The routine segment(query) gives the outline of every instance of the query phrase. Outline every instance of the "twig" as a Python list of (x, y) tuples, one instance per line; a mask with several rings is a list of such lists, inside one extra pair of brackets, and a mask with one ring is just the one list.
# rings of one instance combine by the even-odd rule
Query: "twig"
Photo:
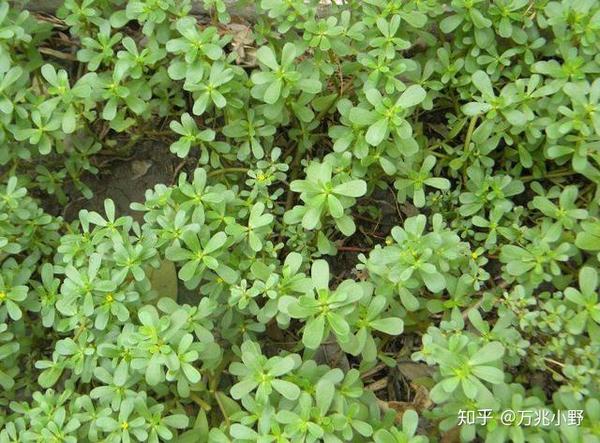
[(76, 60), (74, 56), (72, 54), (66, 53), (61, 52), (50, 48), (44, 47), (40, 47), (39, 50), (40, 53), (52, 56), (60, 59), (72, 61)]
[(350, 246), (340, 246), (338, 247), (337, 248), (338, 252), (369, 252), (370, 250), (371, 249), (358, 247)]
[(373, 392), (376, 391), (386, 388), (388, 386), (388, 382), (387, 378), (383, 378), (381, 379), (376, 381), (364, 387), (366, 389)]
[(562, 368), (564, 368), (565, 365), (562, 363), (550, 358), (546, 357), (544, 357), (544, 360), (551, 363), (556, 365)]
[(172, 184), (175, 184), (177, 177), (177, 176), (181, 170), (185, 165), (187, 162), (187, 158), (186, 158), (178, 164), (175, 169), (173, 175), (172, 180)]
[(473, 310), (478, 310), (483, 302), (484, 298), (482, 296), (477, 302), (465, 309), (462, 313), (463, 320), (466, 320), (468, 316), (469, 312), (471, 312)]
[(380, 364), (366, 371), (362, 374), (361, 375), (361, 379), (365, 379), (375, 374), (388, 366), (384, 363), (380, 363)]
[[(472, 305), (466, 308), (462, 313), (463, 320), (467, 319), (468, 315), (471, 310), (476, 310), (480, 308), (484, 300), (484, 298), (482, 297), (478, 300)], [(502, 289), (502, 290), (508, 287), (508, 283), (504, 281), (501, 282), (501, 283), (490, 289)], [(492, 302), (493, 306), (494, 305), (499, 301), (499, 298), (495, 298)], [(482, 295), (480, 291), (479, 295)]]

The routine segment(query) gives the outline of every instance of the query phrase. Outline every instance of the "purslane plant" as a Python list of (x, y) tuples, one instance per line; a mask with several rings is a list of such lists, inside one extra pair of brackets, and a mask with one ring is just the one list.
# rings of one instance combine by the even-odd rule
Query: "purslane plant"
[(300, 193), (300, 199), (305, 203), (291, 209), (285, 216), (284, 221), (292, 224), (301, 222), (303, 227), (309, 230), (321, 228), (324, 218), (330, 217), (341, 232), (347, 236), (352, 235), (356, 229), (355, 223), (350, 216), (346, 214), (346, 209), (355, 204), (355, 199), (364, 195), (367, 189), (366, 183), (359, 179), (353, 179), (341, 174), (334, 175), (332, 166), (328, 163), (311, 162), (306, 168), (306, 179), (294, 181), (290, 185), (290, 189)]

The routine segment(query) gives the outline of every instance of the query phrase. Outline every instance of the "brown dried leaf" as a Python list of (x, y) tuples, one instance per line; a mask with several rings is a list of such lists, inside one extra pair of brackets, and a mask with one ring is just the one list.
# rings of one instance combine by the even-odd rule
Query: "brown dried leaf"
[(374, 392), (383, 389), (388, 386), (388, 382), (387, 378), (383, 378), (381, 379), (376, 381), (364, 387), (366, 388), (366, 389)]
[(254, 38), (250, 27), (240, 23), (228, 23), (225, 32), (233, 36), (231, 43), (233, 51), (237, 54), (236, 63), (243, 66), (252, 67), (257, 66), (256, 59), (256, 49), (252, 45), (254, 42)]
[(440, 443), (458, 443), (461, 441), (460, 436), (460, 429), (457, 425), (448, 431), (444, 433), (443, 434), (440, 440)]
[(133, 173), (132, 180), (135, 180), (145, 175), (153, 163), (148, 160), (133, 160), (131, 164), (131, 168)]
[(153, 290), (157, 291), (158, 298), (167, 297), (177, 301), (178, 285), (177, 272), (174, 263), (167, 260), (163, 260), (157, 269), (150, 268), (150, 272), (149, 279)]
[(313, 359), (319, 364), (326, 364), (330, 366), (339, 368), (346, 372), (350, 370), (350, 365), (346, 355), (337, 343), (334, 334), (330, 334), (326, 341), (321, 344), (316, 351)]
[(383, 411), (392, 410), (396, 411), (395, 419), (396, 423), (401, 423), (404, 412), (410, 409), (414, 410), (418, 413), (430, 408), (433, 404), (430, 399), (428, 390), (424, 386), (411, 384), (411, 387), (415, 393), (414, 399), (410, 402), (396, 401), (388, 401), (378, 400), (380, 407)]
[(400, 373), (407, 379), (412, 382), (417, 379), (425, 378), (430, 377), (433, 373), (432, 368), (425, 364), (409, 361), (399, 361), (397, 364), (397, 368)]

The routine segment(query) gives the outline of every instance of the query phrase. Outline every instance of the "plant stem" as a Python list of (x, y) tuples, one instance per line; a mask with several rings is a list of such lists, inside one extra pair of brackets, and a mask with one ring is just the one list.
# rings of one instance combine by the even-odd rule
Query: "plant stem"
[(211, 406), (207, 403), (204, 400), (194, 393), (190, 393), (190, 398), (204, 410), (208, 412), (209, 411), (211, 410)]
[(445, 159), (449, 159), (451, 157), (449, 156), (436, 151), (431, 151), (430, 153), (435, 156), (441, 158)]
[(558, 170), (551, 173), (547, 173), (544, 175), (539, 177), (533, 176), (524, 176), (519, 179), (524, 182), (535, 180), (538, 179), (545, 179), (558, 178), (576, 174), (576, 172), (571, 169), (560, 169), (562, 170)]
[(224, 168), (213, 171), (207, 174), (208, 177), (212, 177), (224, 174), (233, 173), (245, 173), (249, 171), (249, 169), (248, 168), (238, 167), (232, 167), (230, 168)]
[(370, 250), (371, 249), (358, 247), (350, 246), (341, 246), (337, 248), (338, 252), (369, 252)]
[(565, 366), (564, 364), (560, 362), (550, 358), (546, 357), (544, 357), (544, 360), (551, 363), (556, 365), (562, 368)]
[[(464, 150), (465, 153), (468, 152), (473, 132), (474, 132), (477, 121), (478, 116), (473, 116), (470, 121), (469, 125), (465, 139)], [(463, 181), (464, 184), (468, 183), (467, 182), (467, 178), (466, 171), (464, 168), (463, 171), (462, 175)]]
[(473, 132), (474, 132), (478, 117), (477, 116), (473, 116), (470, 121), (469, 125), (465, 139), (464, 149), (467, 151), (469, 147), (471, 140)]
[[(291, 176), (289, 181), (290, 183), (296, 179), (298, 174), (297, 173), (299, 164), (302, 154), (302, 152), (299, 147), (296, 147), (296, 151), (293, 159), (290, 165)], [(294, 194), (292, 190), (288, 189), (286, 200), (285, 209), (287, 211), (292, 207)]]
[(227, 426), (228, 428), (230, 425), (230, 420), (228, 415), (220, 398), (221, 393), (217, 390), (214, 395), (220, 410)]

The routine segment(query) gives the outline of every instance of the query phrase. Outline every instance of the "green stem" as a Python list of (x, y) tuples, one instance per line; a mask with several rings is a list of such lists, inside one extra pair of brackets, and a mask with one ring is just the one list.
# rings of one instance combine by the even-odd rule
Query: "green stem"
[(211, 406), (207, 403), (204, 400), (194, 393), (190, 393), (190, 398), (204, 410), (208, 412), (209, 411), (211, 410)]
[[(465, 139), (464, 149), (465, 153), (468, 152), (473, 132), (474, 132), (477, 121), (478, 116), (473, 116), (470, 121), (469, 125)], [(463, 183), (467, 184), (467, 179), (466, 170), (463, 169)]]
[(446, 155), (436, 151), (431, 151), (430, 153), (435, 156), (441, 158), (445, 159), (449, 159), (451, 157), (448, 155)]
[(224, 174), (233, 173), (246, 173), (250, 170), (248, 168), (238, 167), (233, 167), (229, 168), (224, 168), (213, 171), (207, 174), (208, 177), (212, 177)]
[(230, 419), (220, 398), (221, 393), (219, 391), (215, 392), (214, 397), (216, 400), (223, 417), (228, 428), (229, 428), (230, 424)]
[(524, 176), (519, 179), (524, 182), (540, 179), (545, 179), (558, 178), (578, 174), (571, 169), (563, 169), (559, 170), (549, 173), (547, 173), (542, 176), (537, 177), (535, 176)]
[[(299, 163), (302, 155), (302, 151), (297, 146), (296, 151), (293, 159), (290, 165), (291, 175), (290, 179), (290, 183), (296, 179), (298, 174), (297, 173)], [(291, 207), (293, 203), (293, 199), (294, 195), (293, 190), (289, 189), (286, 197), (286, 201), (285, 210), (288, 211)]]
[(118, 148), (118, 151), (127, 155), (129, 155), (132, 147), (138, 143), (142, 138), (142, 134), (134, 134), (130, 139), (122, 148)]
[(13, 160), (13, 164), (11, 165), (10, 169), (4, 172), (0, 178), (0, 182), (4, 182), (8, 180), (10, 177), (15, 175), (15, 172), (18, 166), (18, 160)]
[(77, 341), (81, 334), (87, 329), (87, 325), (83, 324), (80, 324), (73, 337), (73, 341)]
[(466, 152), (467, 151), (469, 147), (471, 140), (473, 132), (474, 132), (478, 117), (477, 116), (473, 116), (470, 121), (465, 140), (464, 148)]
[(321, 110), (317, 116), (315, 120), (319, 122), (320, 122), (325, 115), (326, 114), (328, 113), (337, 101), (338, 97), (339, 99), (339, 94), (336, 94), (336, 96), (327, 107)]

